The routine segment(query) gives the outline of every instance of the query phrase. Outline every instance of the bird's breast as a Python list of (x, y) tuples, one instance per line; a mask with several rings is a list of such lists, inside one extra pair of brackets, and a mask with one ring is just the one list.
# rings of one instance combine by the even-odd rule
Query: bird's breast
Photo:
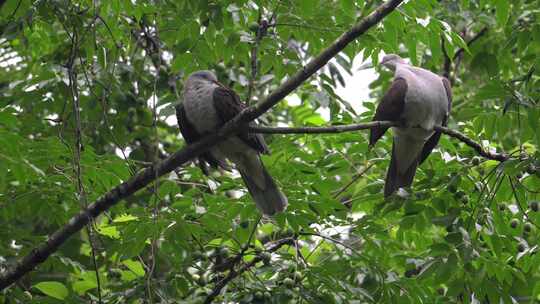
[(214, 86), (199, 86), (197, 87), (191, 88), (185, 91), (184, 96), (184, 105), (187, 117), (193, 126), (196, 128), (197, 132), (202, 133), (213, 132), (220, 126), (220, 120), (215, 108), (213, 100), (213, 96)]
[(421, 127), (426, 130), (432, 130), (435, 125), (441, 125), (443, 120), (447, 113), (448, 103), (446, 93), (441, 78), (434, 74), (432, 75), (422, 75), (423, 77), (412, 77), (407, 80), (408, 87), (405, 99), (405, 105), (402, 117), (409, 126)]

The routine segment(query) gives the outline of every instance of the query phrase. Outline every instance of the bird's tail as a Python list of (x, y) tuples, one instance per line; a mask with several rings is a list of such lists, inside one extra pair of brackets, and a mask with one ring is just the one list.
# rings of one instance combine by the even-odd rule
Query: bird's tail
[(238, 166), (239, 171), (247, 187), (250, 194), (253, 198), (258, 209), (265, 215), (272, 215), (284, 211), (288, 203), (287, 197), (280, 191), (272, 177), (271, 177), (258, 156), (255, 157), (241, 166)]
[[(386, 180), (384, 190), (384, 198), (388, 197), (400, 188), (403, 187), (409, 187), (412, 185), (418, 164), (418, 156), (410, 162), (410, 164), (406, 170), (399, 170), (398, 165), (398, 159), (396, 149), (396, 144), (395, 140), (392, 149), (392, 154), (389, 168), (387, 172)], [(405, 161), (402, 158), (401, 161)]]

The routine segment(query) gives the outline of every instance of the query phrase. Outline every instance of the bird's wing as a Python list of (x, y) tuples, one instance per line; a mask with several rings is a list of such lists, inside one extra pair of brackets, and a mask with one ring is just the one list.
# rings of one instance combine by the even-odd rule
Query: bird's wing
[(443, 77), (442, 76), (442, 81), (445, 89), (448, 101), (448, 112), (447, 119), (451, 111), (452, 105), (452, 95), (451, 84), (449, 80), (447, 78)]
[(176, 105), (176, 113), (178, 125), (182, 135), (186, 143), (190, 144), (195, 142), (201, 138), (202, 136), (196, 131), (195, 127), (191, 124), (187, 118), (185, 110), (183, 104)]
[[(181, 133), (183, 137), (187, 144), (190, 144), (195, 142), (202, 138), (204, 134), (199, 134), (194, 126), (190, 122), (187, 117), (183, 104), (180, 104), (175, 107), (178, 125)], [(219, 167), (227, 168), (227, 166), (224, 162), (219, 160), (215, 157), (209, 152), (203, 152), (199, 157), (199, 164), (204, 173), (208, 175), (208, 171), (204, 162), (209, 163), (211, 166), (216, 168)]]
[[(436, 131), (426, 142), (420, 155), (419, 164), (423, 163), (427, 158), (431, 152), (436, 146), (441, 136), (441, 131)], [(447, 109), (448, 109), (447, 114), (443, 119), (442, 126), (447, 126), (448, 118), (451, 110), (452, 104), (452, 96), (451, 85), (447, 78), (442, 77), (442, 81), (444, 86), (447, 97), (448, 102)]]
[[(218, 116), (223, 124), (232, 119), (244, 109), (246, 105), (240, 101), (240, 99), (234, 91), (216, 82), (219, 86), (214, 89), (213, 96), (213, 100)], [(269, 150), (261, 134), (254, 134), (243, 131), (240, 131), (237, 135), (242, 141), (252, 148), (261, 153), (269, 153)]]
[[(383, 97), (377, 108), (372, 121), (398, 121), (403, 113), (405, 101), (405, 97), (408, 86), (406, 81), (403, 77), (394, 78), (392, 85)], [(388, 127), (371, 128), (370, 134), (369, 145), (372, 146), (381, 138), (388, 128)]]

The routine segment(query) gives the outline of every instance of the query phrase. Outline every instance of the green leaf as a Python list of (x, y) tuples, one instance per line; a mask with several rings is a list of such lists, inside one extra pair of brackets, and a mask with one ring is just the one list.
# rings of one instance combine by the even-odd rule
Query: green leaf
[(125, 214), (118, 216), (114, 218), (113, 222), (116, 223), (121, 223), (138, 220), (138, 217), (134, 216), (130, 214)]
[(65, 285), (59, 282), (51, 281), (45, 281), (34, 285), (33, 287), (36, 288), (45, 294), (49, 296), (60, 300), (64, 300), (68, 296), (69, 292)]
[(17, 117), (14, 115), (13, 110), (8, 108), (4, 110), (0, 111), (0, 124), (3, 125), (8, 128), (15, 128), (17, 124)]
[(495, 1), (496, 11), (497, 23), (498, 21), (499, 26), (505, 26), (509, 17), (510, 7), (510, 1), (506, 0), (493, 0)]
[(93, 272), (93, 278), (91, 279), (78, 280), (72, 284), (72, 289), (79, 295), (84, 295), (87, 291), (92, 289), (97, 288), (97, 283), (95, 279), (95, 275)]
[(141, 263), (137, 261), (131, 260), (125, 260), (121, 262), (123, 264), (138, 277), (142, 277), (145, 275), (145, 271)]
[(96, 229), (98, 233), (109, 237), (114, 239), (118, 239), (120, 238), (120, 234), (118, 230), (115, 226), (111, 226), (103, 225)]

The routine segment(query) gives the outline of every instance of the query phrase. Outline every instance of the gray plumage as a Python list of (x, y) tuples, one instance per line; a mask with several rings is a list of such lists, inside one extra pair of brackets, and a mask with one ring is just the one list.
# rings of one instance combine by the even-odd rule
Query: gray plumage
[[(201, 137), (216, 130), (239, 113), (245, 106), (235, 92), (219, 83), (215, 75), (209, 71), (199, 71), (190, 75), (186, 81), (183, 96), (183, 104), (177, 108), (177, 116), (181, 132), (188, 143), (195, 142)], [(287, 205), (287, 198), (278, 188), (276, 184), (264, 166), (259, 155), (269, 153), (269, 150), (261, 134), (250, 134), (246, 132), (240, 132), (221, 142), (200, 157), (200, 162), (206, 162), (213, 166), (226, 167), (226, 158), (235, 164), (259, 210), (266, 215), (272, 215), (285, 209)]]
[[(391, 54), (384, 57), (381, 64), (394, 71), (394, 81), (378, 106), (373, 120), (383, 120), (398, 121), (402, 123), (404, 127), (394, 127), (392, 155), (385, 183), (384, 193), (386, 198), (402, 187), (410, 187), (413, 181), (417, 166), (423, 162), (437, 144), (441, 134), (433, 130), (435, 126), (446, 125), (451, 107), (451, 94), (450, 85), (447, 79), (422, 68), (411, 66), (397, 55)], [(374, 145), (379, 138), (383, 135), (387, 128), (376, 128), (371, 130), (370, 137), (370, 145)]]

